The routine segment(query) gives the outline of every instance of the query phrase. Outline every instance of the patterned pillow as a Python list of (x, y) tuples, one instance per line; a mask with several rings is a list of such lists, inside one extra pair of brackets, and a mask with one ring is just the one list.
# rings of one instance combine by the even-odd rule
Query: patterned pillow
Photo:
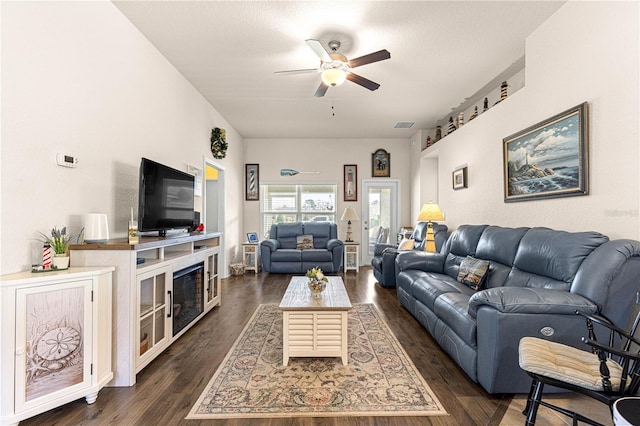
[(312, 249), (314, 248), (313, 243), (313, 235), (309, 234), (305, 235), (298, 235), (297, 238), (297, 244), (296, 248), (300, 250), (308, 249)]
[(487, 261), (477, 259), (470, 256), (467, 256), (460, 264), (457, 280), (461, 283), (475, 290), (481, 290), (488, 276), (489, 268), (489, 262)]
[(415, 241), (416, 240), (412, 239), (403, 238), (399, 244), (398, 246), (398, 250), (404, 251), (413, 250), (415, 246)]

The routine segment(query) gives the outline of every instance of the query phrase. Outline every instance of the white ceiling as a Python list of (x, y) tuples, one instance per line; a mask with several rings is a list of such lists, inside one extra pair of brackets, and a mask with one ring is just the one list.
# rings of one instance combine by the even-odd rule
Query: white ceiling
[[(558, 9), (565, 1), (338, 1), (113, 1), (120, 10), (244, 138), (409, 138), (420, 128), (433, 128), (436, 123), (524, 55), (526, 37)], [(342, 42), (339, 52), (352, 59), (382, 49), (390, 51), (391, 59), (356, 68), (357, 73), (380, 84), (380, 88), (373, 92), (348, 81), (341, 86), (329, 89), (324, 98), (313, 97), (320, 82), (319, 74), (276, 76), (275, 71), (318, 67), (319, 59), (304, 41), (310, 37), (326, 44), (332, 39)], [(393, 129), (397, 121), (416, 121), (411, 129)]]

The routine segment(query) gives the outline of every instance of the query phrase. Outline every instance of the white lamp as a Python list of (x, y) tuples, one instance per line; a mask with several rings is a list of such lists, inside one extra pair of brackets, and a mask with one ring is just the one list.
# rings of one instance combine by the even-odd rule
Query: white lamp
[(321, 77), (322, 81), (328, 86), (338, 86), (344, 83), (345, 79), (346, 81), (347, 74), (344, 70), (337, 68), (331, 68), (322, 72)]
[(433, 229), (433, 221), (443, 221), (444, 217), (442, 211), (437, 203), (431, 202), (424, 204), (421, 210), (417, 219), (418, 222), (427, 222), (427, 235), (425, 245), (425, 251), (430, 252), (436, 252), (436, 248)]
[(109, 233), (107, 215), (103, 213), (89, 213), (85, 219), (85, 232), (84, 239), (86, 243), (106, 243), (109, 239)]
[(353, 242), (352, 237), (351, 220), (356, 221), (360, 219), (356, 212), (352, 207), (346, 207), (342, 215), (341, 220), (346, 220), (348, 221), (346, 237), (345, 242)]

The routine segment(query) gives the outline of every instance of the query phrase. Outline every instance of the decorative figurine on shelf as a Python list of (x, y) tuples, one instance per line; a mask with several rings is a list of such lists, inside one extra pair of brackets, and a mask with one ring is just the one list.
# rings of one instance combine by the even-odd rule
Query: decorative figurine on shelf
[(433, 142), (430, 136), (427, 136), (425, 144), (426, 145), (425, 148), (426, 148), (430, 147), (433, 143)]
[(450, 134), (453, 133), (456, 129), (456, 127), (453, 121), (452, 115), (451, 117), (450, 115), (448, 126), (448, 133), (446, 134)]
[(43, 245), (43, 256), (42, 269), (46, 270), (51, 269), (52, 265), (52, 253), (51, 255), (52, 250), (50, 244), (46, 242)]
[(438, 141), (442, 138), (442, 133), (441, 126), (438, 125), (436, 128), (436, 131), (434, 143)]
[(455, 127), (459, 128), (463, 126), (464, 124), (464, 113), (462, 112), (460, 112), (458, 116), (457, 122), (457, 126)]
[(489, 109), (488, 104), (488, 99), (486, 96), (484, 99), (483, 108), (483, 112), (485, 112)]
[(507, 98), (507, 90), (508, 86), (507, 81), (503, 81), (501, 84), (500, 89), (500, 99), (493, 105), (496, 105), (501, 102)]
[(474, 111), (470, 117), (469, 120), (470, 121), (474, 119), (478, 116), (478, 108), (476, 105), (474, 108)]

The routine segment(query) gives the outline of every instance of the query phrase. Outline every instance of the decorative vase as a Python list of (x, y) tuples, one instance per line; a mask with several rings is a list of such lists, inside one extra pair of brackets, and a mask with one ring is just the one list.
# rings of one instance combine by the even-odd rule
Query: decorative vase
[(59, 269), (67, 269), (69, 266), (70, 261), (70, 257), (68, 255), (64, 254), (55, 254), (52, 260), (52, 261), (54, 268)]
[(308, 286), (311, 293), (312, 297), (320, 298), (322, 296), (322, 292), (325, 290), (326, 286), (326, 282), (321, 280), (310, 279), (308, 283)]

